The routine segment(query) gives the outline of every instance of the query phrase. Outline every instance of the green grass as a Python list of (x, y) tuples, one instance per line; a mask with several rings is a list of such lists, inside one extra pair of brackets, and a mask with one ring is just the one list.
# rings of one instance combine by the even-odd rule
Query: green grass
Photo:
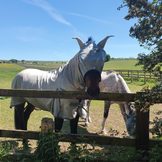
[(103, 70), (142, 70), (142, 67), (140, 66), (135, 66), (135, 65), (137, 62), (137, 60), (128, 60), (124, 59), (122, 60), (111, 60), (105, 63), (104, 66)]
[(24, 69), (26, 68), (17, 65), (9, 64), (0, 64), (0, 88), (5, 88), (3, 89), (10, 88), (11, 88), (11, 83), (13, 79), (16, 75), (18, 73)]

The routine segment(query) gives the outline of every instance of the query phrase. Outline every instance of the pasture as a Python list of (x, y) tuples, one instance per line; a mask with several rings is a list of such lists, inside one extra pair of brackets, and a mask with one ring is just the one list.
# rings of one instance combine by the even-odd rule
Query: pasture
[[(90, 127), (86, 128), (84, 126), (84, 120), (80, 119), (79, 122), (78, 134), (89, 134), (103, 135), (101, 134), (100, 134), (103, 115), (104, 105), (103, 107), (104, 101), (92, 101), (90, 109), (92, 121), (92, 123), (90, 123)], [(125, 126), (123, 118), (120, 112), (119, 106), (116, 104), (112, 105), (111, 106), (108, 119), (107, 118), (106, 124), (107, 136), (115, 136), (119, 137), (128, 136)], [(14, 128), (14, 113), (13, 109), (9, 109), (10, 103), (10, 98), (5, 98), (7, 99), (0, 99), (0, 129), (8, 129), (13, 130)], [(11, 86), (12, 79), (14, 78), (16, 74), (26, 68), (17, 65), (7, 64), (0, 64), (0, 87), (1, 89), (5, 88), (9, 89)], [(53, 117), (49, 112), (42, 111), (36, 110), (31, 114), (31, 116), (28, 123), (28, 130), (33, 131), (40, 131), (41, 119), (44, 117), (54, 118)], [(129, 70), (134, 70), (134, 64), (137, 61), (133, 59), (131, 64), (129, 64), (131, 60), (123, 60), (124, 62), (123, 64), (121, 59), (120, 61), (119, 59), (120, 63), (116, 60), (105, 63), (104, 70), (109, 70), (121, 68), (121, 69), (125, 69), (129, 68)], [(128, 80), (125, 81), (127, 82), (129, 88), (130, 88), (131, 92), (137, 92), (141, 90), (145, 85), (141, 84), (140, 85), (132, 83)], [(150, 118), (151, 122), (156, 115), (155, 112), (162, 110), (162, 104), (158, 104), (151, 107)], [(65, 133), (69, 133), (69, 123), (68, 119), (65, 123), (64, 121), (63, 130), (61, 130)], [(0, 142), (5, 140), (13, 142), (15, 140), (13, 139), (8, 139), (0, 138)], [(31, 145), (33, 148), (37, 145), (35, 141), (30, 141)], [(16, 141), (16, 144), (20, 144), (20, 142)], [(136, 70), (141, 70), (140, 66), (139, 69), (135, 69)], [(153, 81), (150, 85), (154, 85)], [(118, 65), (122, 66), (124, 67), (118, 67), (120, 66)], [(112, 68), (107, 68), (110, 66)], [(35, 68), (37, 68), (36, 65)]]

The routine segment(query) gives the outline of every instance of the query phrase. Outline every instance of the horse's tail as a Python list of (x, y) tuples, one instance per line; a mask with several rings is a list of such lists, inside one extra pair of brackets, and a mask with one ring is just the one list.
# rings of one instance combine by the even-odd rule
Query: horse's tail
[(122, 76), (117, 73), (120, 83), (121, 83), (120, 86), (119, 91), (120, 89), (120, 93), (131, 93), (131, 92), (126, 83)]

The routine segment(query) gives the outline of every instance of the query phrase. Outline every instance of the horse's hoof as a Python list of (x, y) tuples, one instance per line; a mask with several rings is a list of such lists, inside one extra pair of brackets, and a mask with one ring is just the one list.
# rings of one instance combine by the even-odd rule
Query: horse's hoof
[(135, 136), (129, 135), (128, 138), (133, 139), (135, 139)]
[(89, 127), (89, 123), (85, 123), (85, 127)]
[(108, 133), (104, 130), (102, 130), (98, 133), (101, 134), (106, 135)]

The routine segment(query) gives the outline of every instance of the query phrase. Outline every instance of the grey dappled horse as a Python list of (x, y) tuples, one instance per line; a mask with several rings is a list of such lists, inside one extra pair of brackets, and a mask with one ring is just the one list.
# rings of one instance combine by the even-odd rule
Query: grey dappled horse
[[(102, 128), (101, 133), (102, 133), (106, 134), (105, 125), (106, 119), (107, 119), (110, 107), (110, 105), (115, 103), (119, 105), (120, 107), (121, 113), (124, 119), (128, 133), (131, 135), (134, 135), (136, 131), (136, 117), (133, 113), (134, 111), (130, 106), (128, 102), (114, 101), (105, 101), (104, 104), (104, 113), (103, 117)], [(111, 71), (101, 73), (101, 81), (99, 84), (100, 92), (117, 93), (131, 93), (126, 83), (122, 77), (116, 72), (111, 70)], [(88, 111), (85, 123), (86, 126), (89, 126), (89, 122), (92, 122), (89, 113), (90, 112), (89, 109), (91, 100), (85, 100), (85, 107)]]
[[(107, 39), (112, 36), (108, 36), (96, 45), (95, 42), (90, 39), (85, 43), (78, 37), (73, 38), (77, 40), (80, 47), (80, 51), (68, 62), (64, 65), (55, 70), (49, 71), (43, 71), (35, 69), (26, 69), (22, 71), (16, 75), (12, 82), (12, 89), (33, 89), (42, 90), (65, 91), (85, 91), (85, 87), (88, 87), (87, 94), (94, 97), (98, 95), (100, 91), (99, 89), (100, 75), (102, 71), (106, 55), (106, 53), (103, 49), (107, 40)], [(37, 107), (42, 110), (51, 112), (55, 119), (55, 131), (57, 132), (61, 130), (63, 123), (64, 119), (70, 119), (70, 123), (71, 133), (77, 133), (77, 127), (79, 116), (82, 117), (84, 114), (84, 110), (78, 110), (77, 111), (78, 103), (78, 99), (66, 99), (44, 98), (39, 98), (17, 97), (12, 97), (11, 100), (10, 108), (15, 107), (15, 129), (27, 130), (27, 122), (33, 110)], [(28, 105), (24, 108), (26, 101)], [(26, 140), (23, 140), (24, 145), (25, 144)], [(83, 105), (83, 101), (79, 104)], [(79, 111), (79, 115), (77, 112)]]

